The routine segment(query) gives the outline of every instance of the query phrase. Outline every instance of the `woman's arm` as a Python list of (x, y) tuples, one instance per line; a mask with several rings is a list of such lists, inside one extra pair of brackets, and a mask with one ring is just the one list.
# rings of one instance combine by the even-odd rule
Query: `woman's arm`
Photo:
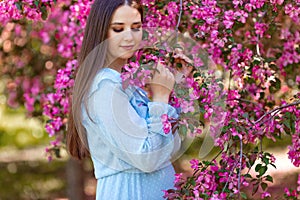
[[(171, 132), (167, 134), (163, 132), (163, 126), (161, 120), (161, 115), (166, 114), (172, 117), (177, 117), (176, 109), (164, 102), (148, 102), (148, 114), (146, 118), (142, 118), (135, 110), (130, 103), (131, 96), (124, 92), (120, 83), (114, 82), (108, 79), (99, 82), (97, 91), (95, 91), (91, 97), (90, 102), (92, 102), (91, 110), (92, 116), (95, 121), (99, 126), (99, 132), (93, 133), (95, 140), (89, 141), (92, 146), (97, 147), (97, 140), (105, 141), (107, 146), (114, 155), (120, 159), (141, 170), (147, 172), (155, 171), (169, 162), (170, 156), (175, 148), (174, 145), (174, 137)], [(178, 146), (179, 143), (175, 142)]]

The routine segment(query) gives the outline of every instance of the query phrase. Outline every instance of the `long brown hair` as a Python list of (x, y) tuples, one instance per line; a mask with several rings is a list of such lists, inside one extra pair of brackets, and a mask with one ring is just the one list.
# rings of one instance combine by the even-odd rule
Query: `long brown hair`
[(139, 2), (134, 0), (95, 0), (91, 8), (87, 21), (81, 49), (78, 60), (79, 62), (79, 66), (76, 73), (75, 84), (73, 90), (72, 100), (70, 102), (70, 109), (68, 123), (66, 141), (67, 139), (67, 148), (70, 155), (80, 160), (90, 155), (89, 154), (86, 132), (82, 124), (82, 106), (86, 106), (88, 93), (94, 78), (100, 69), (104, 67), (107, 51), (107, 45), (106, 40), (108, 36), (108, 30), (114, 13), (117, 8), (123, 5), (127, 5), (137, 9), (143, 17), (142, 7)]

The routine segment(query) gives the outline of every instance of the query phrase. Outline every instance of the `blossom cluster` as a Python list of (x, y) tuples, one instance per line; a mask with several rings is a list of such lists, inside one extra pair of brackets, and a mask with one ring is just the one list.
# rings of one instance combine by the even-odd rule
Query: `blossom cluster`
[[(215, 160), (211, 162), (201, 161), (194, 159), (190, 160), (191, 167), (193, 170), (193, 176), (191, 177), (183, 178), (182, 173), (175, 175), (175, 179), (174, 183), (175, 189), (164, 190), (165, 195), (163, 196), (168, 199), (178, 199), (182, 198), (182, 193), (185, 193), (184, 199), (216, 199), (220, 200), (225, 199), (232, 198), (239, 193), (238, 187), (241, 185), (245, 187), (249, 185), (245, 177), (238, 177), (238, 173), (234, 172), (233, 173), (234, 169), (237, 165), (237, 161), (223, 154), (223, 158), (218, 164)], [(229, 196), (229, 190), (232, 193)], [(228, 166), (224, 167), (225, 163)]]
[[(67, 120), (67, 116), (69, 111), (69, 101), (70, 91), (74, 84), (74, 79), (70, 78), (74, 76), (74, 70), (77, 66), (77, 60), (69, 60), (66, 65), (66, 68), (62, 69), (59, 69), (57, 73), (56, 78), (54, 85), (56, 92), (54, 93), (50, 93), (46, 94), (44, 103), (43, 108), (43, 115), (47, 116), (49, 119), (46, 124), (45, 128), (48, 133), (50, 137), (56, 136), (55, 140), (51, 143), (52, 149), (56, 149), (61, 143), (64, 139), (60, 134), (66, 127)], [(52, 154), (51, 148), (47, 148), (48, 153)]]
[(168, 118), (168, 115), (167, 114), (163, 114), (161, 117), (161, 120), (163, 124), (163, 129), (164, 133), (168, 134), (170, 131), (172, 127), (170, 122)]
[[(78, 63), (74, 59), (79, 51), (83, 37), (85, 22), (90, 9), (92, 1), (84, 0), (73, 3), (67, 0), (60, 1), (41, 1), (39, 6), (34, 5), (34, 1), (24, 1), (22, 5), (22, 10), (13, 5), (17, 1), (0, 2), (6, 8), (11, 10), (12, 14), (7, 20), (3, 19), (1, 23), (6, 24), (10, 19), (18, 20), (24, 17), (33, 21), (32, 30), (29, 34), (33, 37), (41, 41), (45, 46), (51, 50), (50, 56), (61, 57), (63, 60), (57, 63), (56, 65), (51, 62), (49, 65), (49, 72), (53, 73), (54, 65), (60, 67), (56, 73), (56, 79), (54, 82), (53, 89), (47, 90), (51, 92), (44, 93), (47, 86), (40, 78), (30, 79), (29, 77), (24, 80), (23, 78), (19, 79), (18, 78), (13, 81), (14, 85), (18, 85), (22, 82), (29, 84), (24, 84), (22, 89), (24, 92), (23, 97), (25, 101), (25, 106), (30, 114), (35, 111), (37, 104), (43, 107), (43, 115), (50, 119), (46, 121), (45, 129), (51, 137), (55, 137), (55, 140), (51, 142), (51, 146), (46, 151), (50, 154), (54, 153), (50, 150), (59, 147), (64, 139), (59, 132), (65, 129), (65, 125), (67, 121), (68, 110), (69, 106), (69, 95), (74, 82), (74, 71)], [(9, 102), (13, 105), (17, 105), (15, 102), (18, 98), (15, 87), (11, 87), (9, 95)], [(45, 11), (49, 12), (47, 23), (41, 23), (41, 6), (48, 7)], [(17, 35), (22, 33), (22, 27), (16, 25), (14, 29)], [(37, 15), (29, 17), (25, 14), (28, 8)], [(26, 66), (25, 62), (22, 66)], [(64, 8), (69, 7), (69, 9)]]
[(300, 174), (298, 175), (297, 188), (293, 190), (287, 188), (286, 187), (284, 192), (286, 193), (284, 195), (286, 199), (291, 199), (296, 200), (300, 198)]
[(46, 19), (48, 9), (52, 7), (54, 2), (55, 4), (57, 0), (43, 0), (39, 1), (29, 0), (22, 0), (22, 2), (14, 0), (6, 0), (0, 2), (0, 22), (1, 24), (5, 24), (13, 19), (13, 20), (17, 20), (24, 19), (36, 21), (44, 19)]

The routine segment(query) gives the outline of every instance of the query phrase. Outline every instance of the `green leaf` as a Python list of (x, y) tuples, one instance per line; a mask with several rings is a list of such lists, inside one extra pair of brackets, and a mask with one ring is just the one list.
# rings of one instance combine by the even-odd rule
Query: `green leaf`
[(15, 4), (18, 10), (22, 10), (22, 7), (21, 2), (15, 2)]
[(255, 168), (256, 173), (257, 172), (261, 169), (262, 165), (263, 164), (257, 164)]
[(276, 64), (272, 63), (268, 65), (270, 66), (269, 67), (274, 70), (275, 70), (275, 71), (279, 69), (279, 68)]
[(284, 116), (289, 119), (290, 117), (291, 119), (291, 113), (290, 112), (286, 112)]
[(232, 32), (232, 30), (230, 29), (226, 29), (226, 33), (231, 34)]
[(240, 194), (243, 199), (248, 199), (246, 194), (243, 192), (240, 193)]
[(142, 35), (143, 33), (142, 37), (143, 39), (147, 39), (149, 35), (149, 33), (145, 30), (143, 29)]
[(265, 157), (262, 158), (262, 159), (265, 164), (268, 165), (269, 163), (269, 158)]
[(196, 25), (197, 24), (201, 25), (205, 23), (205, 21), (201, 19), (202, 20), (197, 19), (196, 21)]
[(231, 127), (227, 126), (223, 126), (222, 128), (222, 132), (225, 132)]
[(268, 169), (267, 166), (262, 166), (259, 170), (259, 176), (262, 176), (264, 173), (265, 175), (265, 173), (267, 170)]
[(251, 168), (253, 164), (249, 161), (250, 162), (246, 162), (246, 166), (250, 169)]
[(269, 82), (271, 83), (271, 86), (269, 88), (270, 93), (274, 93), (280, 90), (281, 86), (281, 82), (280, 79), (276, 78), (275, 77), (275, 82), (273, 81)]
[(266, 156), (270, 157), (273, 156), (268, 152), (264, 152), (264, 156), (265, 156), (268, 157)]
[(37, 1), (34, 1), (34, 4), (37, 8), (39, 5), (39, 1), (35, 0)]
[(45, 6), (42, 6), (40, 9), (40, 10), (42, 13), (42, 19), (45, 20), (47, 19), (48, 15), (48, 14), (47, 10)]
[(212, 165), (212, 162), (210, 161), (203, 161), (203, 164), (207, 166)]
[(269, 164), (274, 167), (276, 169), (277, 169), (275, 165), (273, 163)]
[(249, 113), (246, 112), (245, 114), (244, 112), (242, 116), (247, 119), (249, 119)]
[(195, 78), (202, 76), (201, 75), (201, 73), (197, 72), (192, 76)]
[(295, 122), (293, 120), (291, 123), (291, 132), (294, 133), (295, 133)]
[(290, 117), (292, 121), (293, 119), (293, 121), (297, 120), (297, 118), (294, 113), (291, 113), (291, 117)]
[(277, 59), (273, 57), (269, 57), (265, 59), (267, 63), (268, 62), (269, 63), (270, 62), (278, 60)]
[(182, 64), (180, 63), (176, 63), (176, 67), (178, 68), (182, 68)]
[(199, 108), (201, 114), (202, 112), (203, 114), (207, 111), (202, 107)]
[(194, 125), (193, 124), (189, 124), (188, 127), (191, 132), (194, 132)]
[[(255, 178), (251, 180), (251, 182), (257, 182), (258, 179)], [(256, 184), (257, 183), (255, 183), (255, 184)]]
[(265, 97), (265, 93), (264, 92), (260, 92), (260, 98), (258, 99), (264, 99)]
[(264, 4), (262, 8), (264, 10), (262, 11), (267, 11), (267, 10), (269, 6), (268, 4)]
[(230, 42), (234, 42), (234, 38), (232, 37), (228, 37), (228, 39)]
[(290, 120), (284, 120), (283, 123), (287, 128), (291, 129), (290, 122)]
[(161, 2), (157, 3), (157, 5), (158, 9), (162, 9), (164, 7), (164, 3), (162, 2)]
[(191, 185), (195, 186), (196, 184), (196, 182), (193, 178), (190, 182)]
[(263, 190), (264, 191), (267, 189), (268, 185), (269, 184), (263, 182), (259, 185), (261, 185), (261, 187)]
[(233, 138), (232, 136), (233, 140), (238, 141), (240, 140), (239, 136), (233, 136)]
[(183, 125), (179, 127), (179, 133), (182, 135), (186, 135), (187, 131), (187, 127), (184, 125)]
[(259, 146), (256, 146), (253, 151), (253, 153), (258, 153), (259, 152), (258, 147)]
[(273, 184), (273, 180), (272, 176), (268, 175), (266, 177), (266, 181), (272, 182)]
[(252, 176), (248, 173), (249, 174), (245, 174), (244, 177), (247, 178), (252, 178)]
[(259, 65), (261, 62), (262, 61), (258, 59), (254, 59), (253, 64), (254, 65)]
[(253, 195), (258, 191), (259, 186), (258, 182), (257, 184), (254, 184), (252, 192), (252, 196)]
[(59, 148), (55, 148), (54, 151), (55, 155), (57, 158), (61, 158), (60, 151), (60, 149)]

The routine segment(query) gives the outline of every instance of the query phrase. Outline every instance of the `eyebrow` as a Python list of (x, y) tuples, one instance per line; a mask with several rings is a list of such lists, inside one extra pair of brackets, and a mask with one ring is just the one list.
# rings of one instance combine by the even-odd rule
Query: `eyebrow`
[[(126, 23), (119, 22), (115, 22), (110, 25), (123, 25)], [(139, 25), (143, 23), (141, 22), (135, 22), (131, 24), (135, 25)]]

